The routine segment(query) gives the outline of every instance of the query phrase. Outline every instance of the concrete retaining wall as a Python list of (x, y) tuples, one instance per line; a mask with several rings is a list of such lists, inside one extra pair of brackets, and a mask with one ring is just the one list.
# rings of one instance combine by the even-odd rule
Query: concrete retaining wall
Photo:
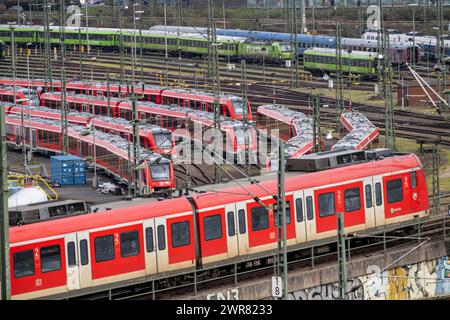
[[(349, 295), (349, 299), (358, 300), (381, 299), (416, 299), (450, 295), (450, 242), (436, 241), (424, 245), (413, 251), (397, 262), (392, 264), (396, 260), (410, 251), (412, 247), (369, 256), (370, 257), (352, 259), (348, 263), (348, 289), (356, 289)], [(338, 298), (338, 269), (337, 264), (320, 267), (310, 270), (290, 273), (288, 283), (289, 299), (308, 300), (329, 300)], [(200, 294), (194, 297), (182, 297), (186, 299), (203, 299), (214, 300), (219, 299), (224, 300), (271, 299), (271, 276), (254, 281), (240, 284), (237, 288), (225, 288)], [(392, 265), (384, 271), (375, 276), (371, 275), (380, 271), (388, 265)]]

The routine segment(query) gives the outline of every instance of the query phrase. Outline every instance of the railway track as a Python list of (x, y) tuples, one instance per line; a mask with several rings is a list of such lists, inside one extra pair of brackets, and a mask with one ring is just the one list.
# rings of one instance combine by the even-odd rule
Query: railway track
[[(146, 52), (142, 60), (145, 69), (151, 68), (155, 70), (172, 73), (179, 78), (178, 73), (187, 74), (191, 74), (199, 70), (207, 70), (207, 63), (206, 59), (197, 57), (191, 59), (183, 57), (181, 60), (178, 56), (171, 55), (169, 59), (167, 68), (162, 68), (164, 65), (165, 57), (162, 52)], [(247, 79), (250, 81), (259, 81), (265, 77), (269, 82), (273, 80), (272, 74), (276, 74), (277, 81), (286, 82), (290, 82), (291, 76), (291, 72), (288, 68), (267, 64), (261, 69), (261, 63), (247, 63)], [(83, 63), (88, 64), (92, 64), (91, 58), (95, 57), (95, 64), (107, 64), (111, 70), (119, 69), (120, 54), (112, 52), (104, 52), (97, 50), (92, 50), (90, 58), (82, 54)], [(223, 81), (240, 81), (240, 67), (233, 71), (227, 69), (227, 64), (232, 61), (236, 66), (236, 61), (227, 58), (221, 57), (220, 71)], [(314, 77), (308, 72), (303, 70), (303, 66), (299, 64), (299, 79), (303, 85), (314, 87), (326, 87), (329, 85), (320, 77)], [(357, 81), (352, 84), (353, 90), (372, 90), (375, 83), (367, 81)], [(68, 50), (66, 57), (67, 62), (79, 65), (80, 57), (78, 52)], [(40, 59), (40, 64), (43, 68), (43, 52), (34, 50), (35, 54), (30, 57), (31, 62), (36, 58)], [(125, 69), (131, 70), (132, 65), (130, 54), (126, 54), (123, 61)], [(406, 71), (401, 71), (404, 80), (413, 80), (413, 77)], [(135, 64), (136, 74), (141, 74), (140, 57)], [(25, 53), (18, 56), (18, 62), (21, 59), (25, 60)], [(58, 67), (59, 61), (54, 59), (53, 60), (54, 67)], [(69, 50), (72, 47), (68, 46)]]
[[(262, 92), (275, 92), (276, 102), (310, 114), (308, 93), (294, 92), (288, 87), (287, 69), (283, 77), (277, 76), (276, 84), (261, 82), (261, 74), (248, 68), (249, 77), (248, 96), (253, 105), (253, 112), (256, 112), (256, 105), (273, 103), (273, 95), (261, 95)], [(433, 140), (438, 135), (442, 136), (442, 145), (450, 145), (450, 124), (440, 117), (420, 114), (401, 110), (395, 110), (395, 121), (398, 135), (407, 138), (416, 138), (418, 133)], [(353, 103), (352, 108), (362, 112), (376, 125), (382, 129), (384, 128), (384, 108)], [(230, 72), (222, 74), (224, 78), (221, 82), (221, 89), (229, 94), (241, 95), (240, 80), (240, 71), (236, 72)], [(112, 78), (120, 73), (117, 63), (111, 67), (104, 64), (92, 64), (84, 67), (88, 75), (91, 71), (93, 80), (106, 80), (106, 69), (111, 70)], [(186, 73), (194, 70), (192, 65), (184, 64), (181, 80), (183, 85), (191, 87), (195, 85), (201, 90), (208, 90), (209, 88), (203, 78), (203, 86), (201, 85), (202, 79)], [(146, 84), (162, 85), (161, 61), (159, 61), (157, 72), (147, 70), (152, 57), (145, 60), (144, 80)], [(66, 74), (68, 79), (75, 78), (80, 74), (78, 57), (68, 54), (69, 58), (66, 62)], [(334, 121), (333, 108), (321, 108), (324, 123), (330, 126)], [(32, 74), (42, 76), (44, 71), (39, 59), (30, 60), (30, 69), (33, 70)], [(26, 67), (23, 56), (17, 63), (17, 77), (27, 77)], [(6, 75), (11, 72), (7, 59), (4, 63), (0, 64), (0, 72)], [(180, 77), (174, 73), (179, 70), (179, 66), (170, 65), (169, 70), (172, 74), (174, 80)], [(322, 104), (328, 104), (333, 107), (335, 103), (333, 99), (321, 97)], [(107, 56), (102, 52), (105, 64), (111, 58), (118, 57), (114, 55)], [(58, 73), (61, 64), (57, 61), (54, 65), (54, 73)], [(127, 61), (126, 75), (130, 76), (130, 68), (131, 64)], [(268, 75), (272, 70), (276, 70), (280, 68), (268, 67)], [(136, 79), (140, 79), (140, 71), (136, 70)], [(310, 83), (311, 87), (319, 87), (317, 83)], [(96, 63), (99, 63), (100, 59), (96, 57)], [(253, 81), (250, 73), (254, 72)]]

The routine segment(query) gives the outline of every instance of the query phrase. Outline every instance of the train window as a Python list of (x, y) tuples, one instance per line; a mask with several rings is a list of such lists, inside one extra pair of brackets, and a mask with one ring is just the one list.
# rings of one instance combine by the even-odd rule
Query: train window
[(296, 218), (297, 222), (302, 222), (303, 220), (303, 213), (302, 200), (303, 199), (299, 198), (295, 200), (296, 212)]
[(240, 209), (238, 212), (238, 218), (239, 228), (239, 232), (240, 234), (244, 234), (246, 231), (245, 211), (244, 209)]
[(371, 185), (366, 185), (365, 188), (366, 205), (366, 208), (371, 208), (372, 206), (372, 190)]
[(15, 278), (19, 278), (27, 276), (34, 275), (35, 271), (34, 262), (34, 257), (33, 250), (25, 250), (27, 251), (23, 251), (17, 252), (13, 254), (14, 274)]
[(309, 220), (313, 220), (314, 216), (313, 211), (313, 201), (312, 196), (308, 196), (307, 198), (306, 196), (306, 203), (307, 219)]
[(218, 239), (222, 238), (222, 230), (221, 217), (218, 213), (217, 215), (213, 215), (211, 216), (205, 217), (203, 221), (204, 223), (204, 235), (205, 241), (211, 240)]
[(321, 194), (318, 196), (318, 200), (319, 216), (322, 217), (330, 216), (335, 214), (334, 194), (335, 193), (331, 192), (329, 193), (325, 193)]
[(173, 223), (171, 224), (172, 246), (174, 248), (187, 245), (190, 243), (189, 221), (184, 221), (182, 222)]
[(153, 252), (154, 248), (153, 232), (153, 228), (151, 227), (149, 227), (145, 229), (146, 245), (147, 249), (146, 250), (148, 253)]
[(50, 272), (58, 270), (62, 269), (61, 268), (60, 246), (58, 245), (52, 245), (54, 246), (45, 247), (41, 248), (40, 252), (41, 264), (41, 269), (42, 273)]
[(121, 257), (126, 257), (138, 255), (140, 251), (139, 238), (139, 232), (137, 231), (131, 231), (129, 232), (125, 232), (120, 234), (120, 239)]
[(388, 181), (387, 184), (387, 193), (388, 203), (393, 203), (398, 202), (403, 200), (402, 184), (402, 180), (400, 179), (395, 179), (397, 180)]
[(165, 239), (165, 228), (163, 225), (159, 225), (157, 228), (158, 244), (158, 249), (161, 250), (165, 250), (166, 246)]
[(87, 240), (81, 240), (80, 243), (80, 255), (81, 265), (86, 265), (89, 263), (88, 256), (88, 249)]
[(382, 204), (382, 198), (381, 183), (376, 183), (375, 186), (376, 205), (379, 206)]
[(228, 236), (234, 236), (235, 234), (235, 226), (234, 213), (235, 212), (231, 211), (227, 213), (227, 217), (228, 231)]
[(344, 199), (345, 205), (345, 210), (346, 212), (350, 212), (358, 210), (361, 208), (360, 201), (360, 192), (359, 188), (351, 188), (353, 189), (348, 189), (344, 191), (344, 195), (345, 201)]
[(76, 264), (76, 258), (75, 245), (73, 241), (67, 243), (67, 249), (68, 265), (71, 266), (75, 266)]
[(95, 246), (95, 256), (96, 262), (101, 262), (105, 261), (112, 260), (115, 258), (114, 246), (114, 240), (113, 235), (109, 235), (107, 236), (99, 237), (95, 238), (94, 242)]
[(266, 229), (269, 227), (269, 221), (268, 210), (264, 207), (262, 206), (258, 206), (251, 209), (251, 220), (252, 230), (255, 231)]
[(417, 178), (416, 173), (415, 171), (411, 173), (411, 186), (412, 188), (416, 188), (417, 186)]
[[(286, 225), (290, 224), (291, 222), (291, 221), (290, 202), (286, 202), (285, 213), (286, 221)], [(278, 210), (276, 205), (274, 208), (274, 224), (277, 228), (278, 226)], [(281, 222), (282, 224), (282, 221)]]

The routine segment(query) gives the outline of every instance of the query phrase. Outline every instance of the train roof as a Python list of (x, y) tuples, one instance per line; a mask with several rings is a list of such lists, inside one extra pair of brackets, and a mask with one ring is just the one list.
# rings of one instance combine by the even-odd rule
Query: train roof
[(159, 202), (154, 202), (149, 204), (139, 205), (132, 208), (124, 208), (78, 216), (42, 222), (38, 224), (31, 224), (20, 226), (10, 228), (10, 243), (15, 244), (26, 241), (29, 241), (46, 237), (50, 237), (77, 232), (83, 230), (101, 228), (106, 226), (130, 223), (138, 223), (143, 220), (168, 215), (187, 212), (191, 212), (192, 208), (188, 200), (184, 198), (171, 199)]
[[(334, 184), (361, 178), (368, 176), (400, 171), (415, 168), (421, 168), (421, 163), (415, 154), (408, 154), (406, 155), (398, 155), (380, 160), (369, 161), (352, 165), (351, 170), (347, 167), (342, 167), (304, 174), (301, 174), (287, 178), (285, 191), (288, 193), (297, 190), (301, 190), (321, 185), (325, 185)], [(256, 197), (260, 198), (273, 196), (277, 194), (277, 183), (276, 179), (272, 181), (259, 183), (264, 189), (257, 184), (246, 184), (244, 189), (241, 187), (236, 187), (219, 191), (200, 194), (193, 197), (197, 204), (199, 210), (229, 203), (250, 200)]]
[[(127, 140), (119, 136), (100, 131), (95, 129), (95, 137), (96, 143), (103, 142), (104, 146), (110, 146), (109, 150), (117, 154), (113, 149), (119, 151), (119, 155), (128, 158), (128, 149), (132, 155), (134, 152), (134, 145)], [(139, 149), (140, 157), (140, 161), (157, 161), (161, 163), (166, 163), (170, 161), (154, 153), (147, 149), (141, 147)], [(93, 140), (93, 134), (84, 126), (76, 124), (72, 124), (68, 123), (69, 135), (72, 133), (79, 137), (89, 137)], [(41, 118), (32, 116), (30, 120), (34, 123), (38, 123), (42, 125), (56, 127), (58, 132), (60, 132), (61, 122), (57, 120)], [(20, 120), (20, 115), (16, 114), (8, 114), (6, 118)]]
[[(284, 144), (284, 153), (290, 157), (302, 155), (311, 150), (313, 137), (313, 120), (301, 112), (289, 109), (281, 105), (274, 104), (270, 105), (258, 106), (258, 113), (260, 113), (292, 126), (295, 128), (296, 135), (288, 140)], [(272, 136), (273, 139), (277, 139), (277, 137)]]
[[(355, 38), (342, 38), (341, 42), (343, 45), (347, 45), (362, 46), (376, 48), (378, 45), (378, 41), (376, 40), (363, 39)], [(413, 45), (410, 43), (389, 43), (389, 47), (392, 48), (402, 48), (400, 49), (412, 47), (411, 46)]]
[[(95, 115), (95, 122), (96, 121), (101, 121), (107, 123), (119, 125), (123, 126), (127, 129), (131, 130), (132, 126), (128, 120), (122, 118), (118, 118), (110, 117), (102, 115)], [(138, 125), (140, 130), (149, 131), (153, 133), (167, 133), (171, 132), (170, 130), (153, 124), (142, 123)], [(50, 108), (43, 106), (31, 106), (25, 105), (24, 108), (27, 109), (45, 112), (45, 113), (49, 113), (60, 114), (58, 110)], [(86, 119), (86, 121), (94, 116), (92, 113), (76, 111), (77, 110), (68, 110), (68, 116), (72, 116), (81, 117)], [(22, 107), (15, 106), (20, 109)], [(14, 104), (11, 105), (14, 106)]]
[[(377, 53), (372, 52), (360, 51), (351, 51), (350, 53), (346, 50), (342, 49), (344, 50), (341, 50), (341, 55), (344, 57), (348, 57), (350, 54), (352, 57), (371, 58), (376, 58), (377, 54)], [(324, 54), (328, 54), (335, 55), (336, 53), (336, 49), (330, 48), (323, 48), (313, 47), (315, 48), (306, 49), (303, 54), (313, 54), (317, 53)]]
[(332, 148), (332, 150), (361, 150), (367, 146), (378, 134), (378, 128), (371, 123), (364, 114), (356, 111), (351, 112), (346, 112), (341, 114), (340, 119), (344, 125), (350, 132), (336, 143)]
[[(181, 118), (189, 117), (192, 121), (201, 123), (205, 125), (212, 124), (214, 117), (214, 113), (201, 110), (196, 110), (187, 108), (183, 108), (177, 105), (162, 105), (147, 101), (138, 101), (136, 106), (148, 107), (156, 109), (168, 116), (170, 112), (174, 113), (170, 116)], [(220, 118), (221, 129), (234, 128), (232, 129), (243, 127), (242, 121), (235, 120), (221, 115)], [(67, 94), (67, 98), (72, 98), (89, 99), (93, 104), (96, 101), (106, 102), (104, 97), (100, 98), (96, 96), (81, 94)], [(120, 101), (122, 106), (127, 106), (131, 109), (131, 101), (117, 98), (110, 98), (110, 102), (116, 103)], [(60, 96), (62, 92), (48, 92), (43, 95), (44, 99), (48, 96)]]

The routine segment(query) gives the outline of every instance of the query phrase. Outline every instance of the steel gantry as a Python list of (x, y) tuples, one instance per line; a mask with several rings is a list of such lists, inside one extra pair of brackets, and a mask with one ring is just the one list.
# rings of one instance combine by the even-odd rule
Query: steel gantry
[[(220, 104), (219, 100), (220, 96), (220, 75), (219, 68), (218, 49), (216, 27), (216, 22), (214, 18), (214, 7), (213, 0), (209, 0), (208, 5), (208, 68), (211, 85), (211, 90), (214, 94), (214, 150), (214, 155), (216, 155), (220, 137)], [(222, 167), (214, 160), (214, 182), (217, 183), (221, 182), (222, 178)]]
[[(446, 65), (444, 60), (445, 58), (445, 51), (444, 42), (443, 35), (444, 37), (443, 30), (443, 15), (442, 0), (437, 0), (436, 2), (437, 16), (438, 30), (436, 46), (436, 53), (437, 63), (436, 67), (437, 75), (437, 87), (439, 96), (442, 96), (442, 94), (446, 89)], [(448, 106), (440, 102), (438, 103), (443, 107), (439, 109), (447, 109)]]
[(312, 95), (311, 98), (312, 107), (313, 111), (313, 151), (316, 152), (322, 151), (321, 144), (321, 136), (320, 109), (320, 97), (317, 95)]
[[(65, 11), (64, 0), (61, 0), (60, 5), (60, 44), (61, 66), (61, 134), (62, 138), (61, 142), (62, 146), (62, 154), (68, 154), (69, 152), (68, 124), (67, 120), (68, 110), (66, 99), (66, 85), (65, 62)], [(31, 141), (30, 146), (31, 148)]]
[(344, 83), (342, 69), (342, 57), (341, 34), (341, 25), (338, 21), (336, 28), (336, 103), (337, 121), (339, 127), (340, 123), (339, 118), (342, 113), (344, 108), (343, 87)]
[(383, 32), (383, 91), (385, 103), (385, 147), (394, 150), (396, 149), (395, 136), (394, 109), (393, 105), (392, 90), (392, 73), (390, 60), (389, 53), (389, 35), (385, 32)]
[(8, 203), (8, 192), (7, 169), (7, 147), (6, 136), (5, 113), (5, 108), (0, 108), (0, 146), (1, 162), (0, 166), (1, 170), (0, 174), (1, 184), (0, 216), (0, 257), (1, 265), (0, 263), (1, 297), (2, 300), (9, 300), (11, 297), (10, 266), (9, 233), (9, 226)]
[(43, 6), (44, 12), (44, 57), (45, 79), (45, 88), (47, 92), (52, 91), (52, 69), (51, 56), (50, 33), (50, 26), (48, 9), (52, 7), (48, 4), (48, 0), (44, 0)]
[(245, 142), (244, 163), (245, 173), (250, 176), (249, 150), (248, 145), (249, 147), (248, 124), (248, 107), (247, 109), (248, 101), (248, 90), (247, 83), (246, 68), (246, 64), (245, 60), (241, 60), (241, 87), (242, 95), (243, 113), (244, 135)]
[(297, 29), (297, 12), (295, 0), (291, 0), (291, 8), (289, 16), (289, 20), (288, 22), (290, 35), (291, 49), (291, 59), (290, 78), (290, 82), (291, 88), (299, 88), (299, 75), (298, 62)]

